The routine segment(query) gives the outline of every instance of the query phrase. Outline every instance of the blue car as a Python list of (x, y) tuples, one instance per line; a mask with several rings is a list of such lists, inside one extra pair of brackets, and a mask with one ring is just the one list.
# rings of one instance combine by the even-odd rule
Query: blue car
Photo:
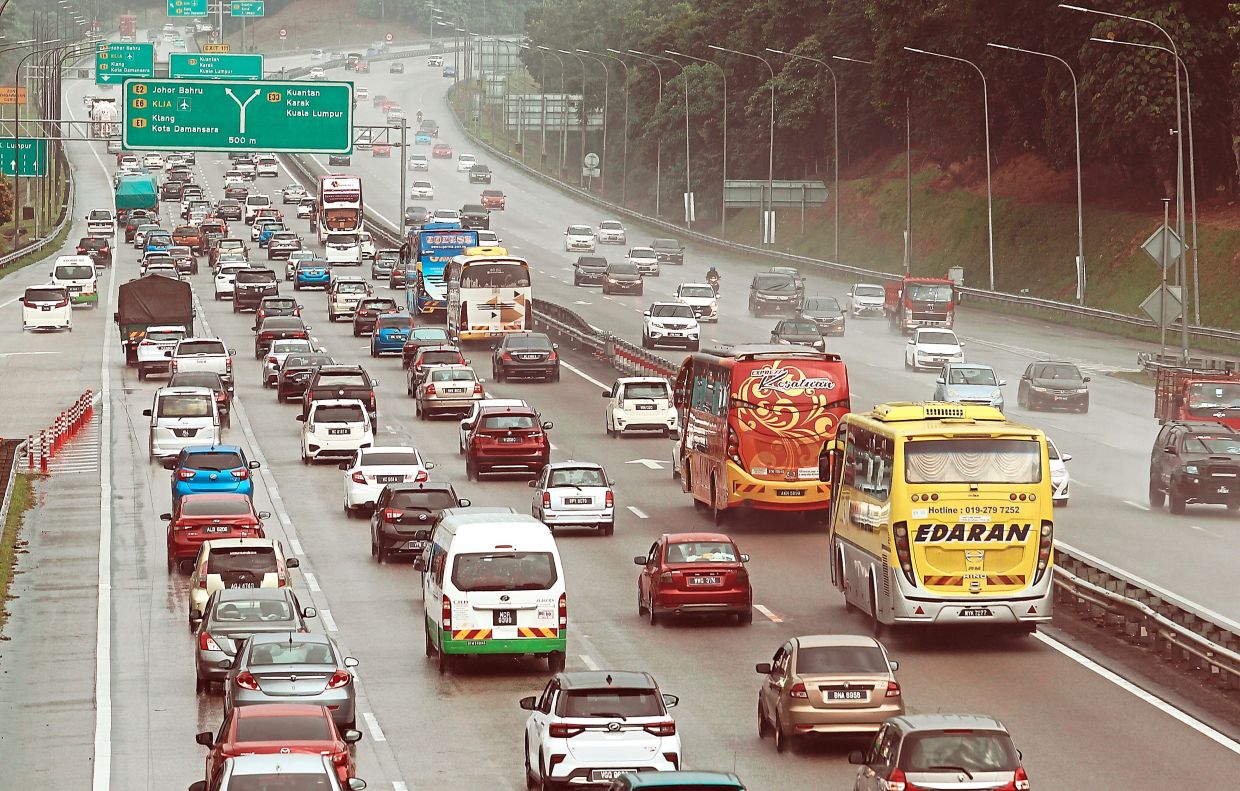
[(148, 233), (144, 241), (144, 250), (147, 252), (161, 252), (166, 250), (173, 245), (171, 235), (168, 231), (153, 231)]
[(294, 290), (300, 290), (304, 288), (321, 288), (326, 290), (330, 283), (330, 267), (325, 261), (304, 259), (298, 262), (294, 277)]
[(192, 445), (184, 448), (174, 457), (164, 463), (164, 467), (172, 471), (171, 486), (174, 507), (183, 495), (194, 493), (234, 493), (253, 497), (253, 481), (250, 471), (260, 466), (258, 461), (248, 461), (242, 449), (233, 445)]
[(372, 357), (378, 357), (384, 354), (401, 354), (405, 343), (408, 339), (414, 321), (409, 313), (380, 314), (376, 319), (375, 329), (372, 335), (370, 352)]
[(431, 145), (433, 142), (433, 135), (428, 131), (424, 130), (420, 130), (415, 133), (414, 143), (420, 145)]
[(270, 223), (262, 228), (258, 237), (258, 242), (261, 247), (266, 247), (271, 237), (275, 232), (289, 230), (283, 224), (275, 223)]
[(738, 776), (729, 772), (699, 771), (679, 771), (661, 772), (642, 771), (623, 774), (614, 780), (608, 791), (634, 791), (650, 789), (661, 789), (665, 791), (676, 791), (680, 789), (691, 789), (703, 791), (714, 789), (721, 791), (745, 791), (745, 787)]

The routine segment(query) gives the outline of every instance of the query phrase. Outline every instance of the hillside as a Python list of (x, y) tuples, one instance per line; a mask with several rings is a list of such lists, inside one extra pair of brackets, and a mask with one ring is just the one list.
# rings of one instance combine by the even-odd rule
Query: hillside
[[(273, 56), (284, 50), (302, 50), (315, 47), (341, 47), (383, 40), (386, 33), (391, 33), (396, 44), (426, 37), (426, 33), (415, 27), (393, 20), (383, 21), (362, 16), (358, 12), (359, 0), (294, 0), (265, 18), (246, 20), (245, 35), (247, 49)], [(241, 31), (240, 20), (227, 19), (224, 26), (225, 40), (233, 45), (233, 51), (241, 51)], [(287, 29), (288, 35), (282, 42), (279, 37), (279, 29)]]

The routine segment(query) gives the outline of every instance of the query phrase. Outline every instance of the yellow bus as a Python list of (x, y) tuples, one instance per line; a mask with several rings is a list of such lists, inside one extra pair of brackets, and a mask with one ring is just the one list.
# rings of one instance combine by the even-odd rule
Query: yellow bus
[(870, 614), (876, 632), (891, 624), (1010, 624), (1030, 633), (1052, 618), (1053, 504), (1046, 437), (1041, 430), (1010, 422), (994, 407), (928, 402), (882, 404), (870, 411), (849, 413), (841, 421), (831, 453), (833, 476), (829, 536), (832, 584), (844, 594), (846, 607)]

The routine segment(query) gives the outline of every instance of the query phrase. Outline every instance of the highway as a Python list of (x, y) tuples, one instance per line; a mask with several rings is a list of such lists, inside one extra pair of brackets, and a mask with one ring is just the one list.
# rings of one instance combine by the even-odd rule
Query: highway
[[(640, 462), (668, 458), (667, 440), (604, 438), (599, 390), (616, 376), (590, 359), (572, 356), (559, 384), (486, 384), (492, 395), (525, 397), (553, 421), (554, 457), (601, 461), (616, 480), (619, 518), (615, 537), (558, 533), (568, 579), (570, 669), (645, 669), (682, 702), (675, 714), (689, 767), (735, 769), (752, 789), (848, 788), (856, 771), (844, 758), (852, 744), (815, 743), (786, 756), (757, 738), (753, 712), (759, 677), (752, 670), (792, 634), (865, 631), (827, 584), (820, 530), (745, 520), (728, 527), (750, 563), (759, 615), (748, 628), (704, 619), (651, 627), (637, 617), (634, 555), (643, 554), (660, 533), (705, 524), (664, 468)], [(376, 565), (369, 556), (366, 522), (344, 517), (342, 473), (333, 465), (303, 466), (298, 458), (296, 411), (259, 385), (259, 363), (250, 356), (252, 317), (213, 300), (206, 267), (192, 281), (200, 300), (199, 323), (236, 349), (237, 417), (226, 437), (263, 462), (255, 504), (276, 514), (267, 527), (304, 565), (295, 575), (299, 597), (319, 608), (318, 623), (359, 659), (363, 740), (358, 747), (359, 773), (375, 789), (522, 789), (520, 697), (539, 692), (546, 680), (545, 664), (528, 661), (472, 661), (443, 678), (423, 656), (420, 592), (409, 564)], [(1188, 724), (1104, 676), (1052, 637), (1020, 638), (970, 631), (888, 638), (910, 710), (986, 712), (1010, 727), (1036, 789), (1179, 787), (1188, 767), (1195, 785), (1230, 786), (1240, 746)], [(107, 373), (111, 432), (105, 441), (103, 502), (112, 534), (103, 563), (112, 601), (107, 614), (105, 741), (114, 788), (175, 790), (201, 778), (202, 754), (193, 733), (219, 726), (219, 694), (194, 694), (192, 644), (185, 626), (186, 578), (165, 571), (161, 512), (169, 510), (168, 472), (146, 462), (144, 410), (160, 382), (141, 382), (120, 362), (110, 322), (87, 336)], [(1060, 520), (1060, 538), (1215, 608), (1236, 611), (1225, 584), (1236, 545), (1223, 512), (1198, 511), (1177, 520), (1122, 503), (1143, 501), (1144, 459), (1153, 430), (1146, 390), (1098, 375), (1090, 415), (1026, 416), (1057, 436), (1084, 485)], [(752, 265), (689, 248), (689, 265), (650, 282), (646, 297), (605, 298), (567, 284), (568, 256), (558, 251), (563, 225), (600, 217), (492, 162), (511, 207), (493, 222), (509, 249), (535, 262), (537, 297), (577, 307), (596, 324), (635, 340), (644, 304), (716, 263), (724, 276), (724, 322), (707, 333), (725, 341), (766, 337), (771, 321), (745, 315), (743, 288)], [(432, 472), (479, 505), (529, 506), (526, 478), (466, 482), (453, 420), (415, 422), (397, 358), (373, 361), (347, 324), (328, 323), (322, 294), (297, 292), (317, 341), (340, 361), (361, 362), (380, 380), (380, 442), (415, 444), (439, 466)], [(1073, 333), (1054, 341), (1054, 328), (969, 312), (962, 328), (974, 357), (997, 365), (1011, 384), (1039, 348), (1079, 360), (1098, 373), (1132, 359), (1109, 339)], [(855, 408), (885, 400), (929, 397), (932, 377), (902, 372), (902, 340), (879, 323), (854, 322), (838, 347), (851, 366)], [(380, 63), (359, 82), (438, 119), (456, 146), (438, 75), (413, 58), (399, 88)], [(358, 154), (353, 169), (366, 177), (367, 198), (387, 217), (396, 218), (394, 164)], [(81, 209), (109, 205), (110, 167), (74, 153)], [(438, 205), (456, 207), (478, 194), (442, 160), (431, 165)], [(210, 197), (219, 198), (226, 156), (202, 153), (197, 161)], [(52, 633), (20, 648), (29, 664), (58, 659)], [(0, 332), (0, 352), (22, 350), (30, 343), (10, 320)], [(80, 638), (95, 641), (93, 598), (78, 601)], [(41, 337), (53, 351), (69, 352), (82, 338), (75, 334)], [(122, 281), (138, 274), (133, 251), (119, 254), (116, 275)], [(86, 765), (92, 744), (79, 736), (65, 757)], [(488, 351), (468, 349), (478, 373), (489, 380)], [(39, 710), (32, 706), (4, 728), (34, 727)], [(67, 101), (80, 107), (85, 84), (67, 85)], [(840, 286), (811, 278), (811, 288), (838, 294)], [(81, 379), (89, 387), (93, 369), (84, 358)], [(5, 738), (0, 758), (23, 743)], [(380, 117), (365, 105), (360, 123)], [(26, 696), (44, 693), (36, 678)], [(34, 368), (5, 373), (34, 378)]]

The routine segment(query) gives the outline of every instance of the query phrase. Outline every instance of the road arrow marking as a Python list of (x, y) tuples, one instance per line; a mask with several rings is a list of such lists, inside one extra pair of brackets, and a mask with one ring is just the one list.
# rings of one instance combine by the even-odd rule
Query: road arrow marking
[(639, 459), (627, 461), (626, 464), (641, 464), (652, 470), (662, 470), (665, 462), (657, 460), (642, 458), (644, 459)]

